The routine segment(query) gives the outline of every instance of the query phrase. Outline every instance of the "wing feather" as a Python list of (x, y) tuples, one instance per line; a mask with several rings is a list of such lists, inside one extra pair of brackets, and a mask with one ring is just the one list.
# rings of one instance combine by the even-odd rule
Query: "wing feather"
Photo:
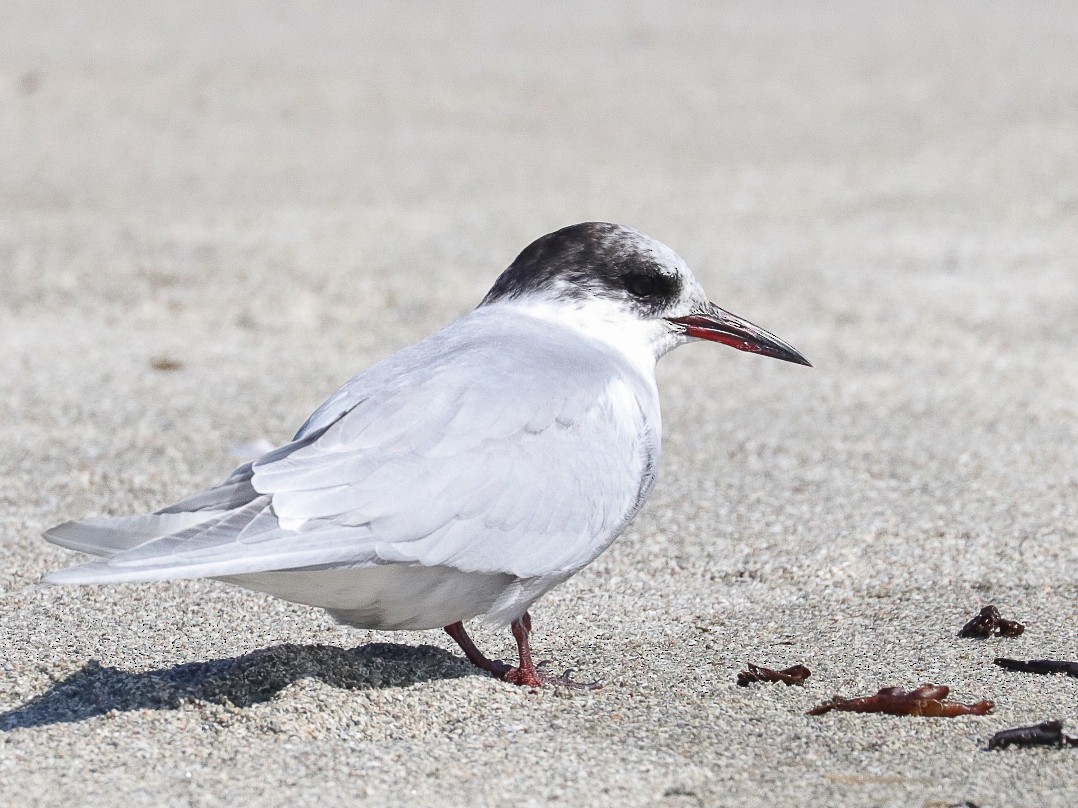
[(395, 563), (450, 566), (464, 571), (506, 573), (525, 579), (573, 571), (595, 557), (622, 531), (650, 488), (659, 445), (659, 418), (655, 386), (612, 351), (596, 344), (560, 339), (551, 326), (525, 319), (482, 328), (481, 309), (415, 347), (402, 351), (349, 382), (307, 421), (294, 442), (236, 470), (224, 484), (162, 511), (209, 509), (226, 502), (232, 509), (174, 534), (150, 541), (106, 560), (53, 574), (53, 582), (212, 577), (308, 566)]

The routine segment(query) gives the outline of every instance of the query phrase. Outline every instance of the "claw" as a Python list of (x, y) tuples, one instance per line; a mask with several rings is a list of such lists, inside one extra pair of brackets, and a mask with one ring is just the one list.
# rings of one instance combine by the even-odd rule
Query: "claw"
[(580, 690), (597, 690), (603, 688), (604, 684), (601, 680), (597, 680), (590, 682), (576, 682), (568, 677), (568, 672), (559, 678), (559, 685)]
[(549, 684), (579, 690), (596, 690), (603, 687), (603, 682), (598, 680), (590, 682), (579, 682), (572, 679), (573, 669), (568, 669), (560, 675), (556, 676), (544, 676), (543, 681)]

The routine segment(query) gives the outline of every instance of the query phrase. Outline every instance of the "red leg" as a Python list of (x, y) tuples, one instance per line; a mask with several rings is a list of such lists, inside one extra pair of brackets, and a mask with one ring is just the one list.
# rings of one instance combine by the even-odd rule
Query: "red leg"
[(445, 632), (456, 641), (463, 651), (467, 659), (476, 667), (489, 673), (496, 678), (504, 679), (512, 667), (499, 660), (491, 660), (483, 655), (466, 632), (462, 622), (458, 622), (444, 627)]
[(528, 687), (540, 687), (547, 684), (589, 689), (601, 687), (600, 683), (578, 683), (571, 680), (568, 671), (561, 676), (554, 676), (537, 669), (531, 658), (529, 638), (531, 627), (531, 617), (527, 612), (522, 617), (512, 622), (511, 629), (518, 646), (519, 665), (515, 667), (498, 660), (491, 660), (482, 654), (466, 632), (461, 621), (445, 627), (445, 631), (458, 643), (467, 658), (472, 664), (499, 679), (510, 683)]
[(521, 618), (511, 623), (511, 630), (517, 643), (519, 663), (517, 667), (510, 669), (504, 680), (516, 684), (531, 687), (541, 687), (544, 683), (544, 679), (536, 669), (531, 658), (529, 638), (531, 627), (530, 617), (526, 612)]

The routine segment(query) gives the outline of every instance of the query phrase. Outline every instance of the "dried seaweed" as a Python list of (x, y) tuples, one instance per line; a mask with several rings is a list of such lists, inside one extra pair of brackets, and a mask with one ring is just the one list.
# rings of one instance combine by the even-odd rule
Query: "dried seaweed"
[(746, 669), (738, 673), (737, 682), (739, 686), (745, 687), (754, 682), (784, 682), (787, 686), (794, 685), (802, 685), (811, 674), (808, 668), (800, 664), (781, 670), (776, 670), (748, 663)]
[(823, 715), (831, 710), (909, 716), (940, 717), (953, 717), (965, 715), (986, 715), (995, 707), (992, 701), (982, 701), (968, 705), (945, 699), (950, 692), (947, 686), (927, 684), (908, 692), (896, 687), (881, 688), (874, 696), (851, 698), (836, 696), (830, 701), (820, 705), (809, 711), (808, 715)]
[(1009, 746), (1078, 746), (1078, 738), (1063, 735), (1063, 722), (1059, 720), (1050, 720), (1034, 725), (1009, 729), (998, 732), (988, 741), (988, 750), (1003, 749)]
[(1046, 659), (1025, 661), (1007, 658), (995, 658), (995, 664), (1007, 670), (1021, 672), (1026, 672), (1038, 674), (1055, 674), (1062, 673), (1072, 677), (1078, 677), (1078, 662)]
[(1002, 618), (997, 608), (993, 605), (986, 605), (978, 614), (968, 621), (958, 633), (957, 637), (966, 638), (987, 638), (993, 634), (1004, 637), (1015, 637), (1021, 635), (1025, 629), (1024, 625), (1018, 622)]

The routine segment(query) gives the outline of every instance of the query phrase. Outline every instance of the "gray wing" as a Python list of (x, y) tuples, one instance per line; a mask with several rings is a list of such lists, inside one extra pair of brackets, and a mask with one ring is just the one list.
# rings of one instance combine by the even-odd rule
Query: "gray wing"
[(524, 578), (574, 571), (595, 557), (620, 533), (650, 490), (660, 439), (654, 388), (614, 354), (594, 345), (569, 349), (545, 327), (517, 324), (491, 337), (481, 329), (451, 328), (393, 357), (350, 382), (315, 413), (293, 442), (240, 469), (224, 484), (159, 513), (172, 517), (197, 510), (208, 518), (181, 531), (130, 546), (110, 558), (49, 576), (52, 582), (91, 582), (220, 576), (309, 566), (396, 563), (449, 566), (466, 571), (509, 573)]

